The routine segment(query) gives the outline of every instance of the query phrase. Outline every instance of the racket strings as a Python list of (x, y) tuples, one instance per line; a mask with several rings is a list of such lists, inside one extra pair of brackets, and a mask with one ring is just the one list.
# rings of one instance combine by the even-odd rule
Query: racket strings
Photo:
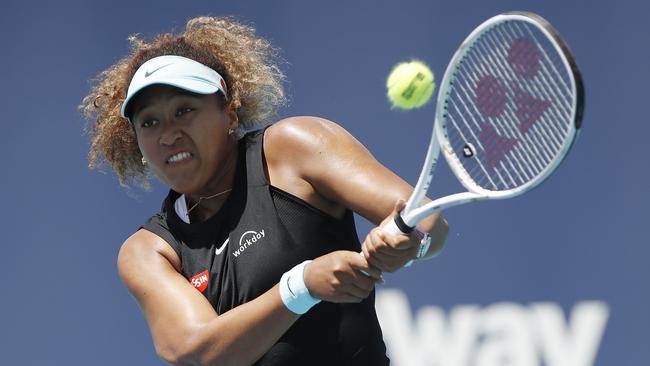
[[(482, 146), (483, 144), (492, 145), (491, 140), (496, 140), (496, 136), (500, 136), (504, 134), (503, 129), (512, 135), (517, 134), (511, 127), (514, 123), (514, 119), (508, 124), (503, 124), (497, 120), (497, 131), (495, 131), (488, 125), (481, 121), (480, 122), (473, 116), (477, 116), (481, 113), (478, 109), (475, 104), (470, 104), (474, 109), (470, 111), (462, 97), (461, 99), (467, 116), (470, 116), (475, 127), (479, 129), (487, 129), (488, 133), (481, 133), (482, 139), (474, 137), (480, 147), (488, 153), (487, 159), (491, 166), (494, 166), (494, 159), (500, 160), (496, 154), (497, 150), (488, 146)], [(526, 169), (530, 169), (530, 161), (526, 164), (526, 155), (522, 155), (518, 150), (514, 152), (517, 154), (517, 159), (511, 159), (506, 156), (505, 162), (513, 169), (515, 164), (519, 166), (519, 170), (514, 170), (519, 179), (520, 184), (532, 178)], [(477, 82), (477, 77), (469, 79), (460, 77), (462, 78), (457, 78), (456, 82), (464, 83), (465, 90), (470, 90), (469, 85)], [(504, 186), (519, 185), (512, 177), (509, 184), (502, 179), (499, 169), (494, 172), (500, 179)], [(482, 164), (478, 164), (487, 179), (491, 181), (490, 177), (489, 168), (484, 167)], [(502, 154), (507, 151), (502, 147), (498, 152)], [(461, 129), (456, 123), (457, 131), (460, 133)], [(472, 98), (465, 92), (466, 99)], [(504, 171), (510, 176), (508, 169)], [(462, 115), (457, 118), (462, 120)], [(509, 148), (512, 148), (512, 144), (510, 144)], [(503, 146), (503, 143), (497, 145)], [(465, 137), (464, 141), (468, 141)], [(472, 169), (471, 173), (475, 173)], [(536, 173), (532, 172), (533, 176)]]
[[(546, 63), (542, 63), (540, 64), (545, 73), (541, 75), (548, 78), (554, 83), (553, 88), (550, 88), (551, 91), (556, 90), (563, 90), (567, 92), (566, 96), (568, 104), (567, 113), (570, 113), (570, 108), (572, 93), (571, 94), (572, 88), (567, 78), (562, 77), (566, 71), (562, 66), (559, 70), (555, 65), (562, 65), (562, 62), (559, 58), (559, 54), (555, 52), (554, 53), (542, 52), (541, 54), (545, 59)], [(517, 23), (512, 23), (512, 29), (504, 29), (504, 34), (508, 34), (517, 30), (519, 35), (513, 34), (514, 37), (524, 37), (528, 36), (537, 43), (542, 44), (528, 26), (523, 26)], [(552, 72), (547, 70), (546, 69), (547, 64), (553, 68)], [(558, 82), (562, 83), (561, 87), (556, 83)], [(551, 60), (551, 56), (553, 56), (554, 60)], [(552, 47), (550, 44), (548, 47)]]
[[(459, 73), (460, 77), (457, 77), (456, 82), (464, 83), (464, 89), (458, 89), (465, 93), (464, 98), (460, 98), (465, 108), (466, 115), (471, 117), (472, 121), (476, 128), (483, 129), (482, 125), (485, 123), (478, 117), (474, 117), (482, 115), (480, 110), (479, 112), (477, 105), (473, 103), (469, 103), (474, 109), (470, 111), (464, 100), (471, 100), (474, 96), (474, 94), (469, 95), (468, 91), (472, 89), (470, 85), (474, 85), (478, 83), (478, 78), (473, 70)], [(482, 150), (488, 152), (487, 156), (490, 166), (495, 167), (494, 159), (490, 158), (492, 156), (497, 160), (501, 160), (499, 156), (496, 154), (497, 150), (488, 146), (482, 146), (483, 144), (494, 145), (485, 139), (486, 135), (491, 138), (502, 133), (499, 131), (495, 131), (498, 133), (488, 133), (490, 134), (481, 133), (482, 139), (477, 139), (475, 138)], [(516, 184), (512, 178), (510, 180), (510, 184), (506, 183), (501, 177), (499, 170), (495, 172), (505, 186)], [(488, 172), (490, 168), (485, 168), (481, 163), (480, 165), (487, 178), (490, 176)], [(501, 148), (498, 152), (503, 154), (505, 149)], [(512, 163), (508, 158), (508, 162), (512, 169)], [(481, 108), (491, 110), (490, 106), (486, 107)], [(494, 81), (492, 86), (496, 87), (496, 83)], [(458, 127), (457, 127), (458, 131), (462, 130)], [(505, 173), (510, 173), (507, 169)], [(524, 175), (526, 175), (524, 170)]]
[[(562, 62), (556, 58), (553, 62), (547, 52), (540, 54), (544, 57), (546, 62), (540, 62), (541, 67), (538, 76), (541, 83), (532, 83), (525, 86), (531, 88), (526, 91), (530, 94), (537, 93), (543, 95), (548, 100), (557, 101), (549, 105), (549, 112), (555, 116), (550, 122), (565, 121), (571, 119), (572, 100), (573, 102), (572, 90), (563, 78), (559, 78), (560, 72), (555, 65)], [(527, 35), (520, 31), (519, 34), (512, 34), (510, 38), (506, 38), (509, 34), (508, 29), (504, 29), (505, 40), (511, 42)], [(531, 31), (526, 27), (528, 35), (537, 43), (540, 43)], [(556, 122), (556, 126), (561, 129), (567, 129), (568, 124), (560, 125)], [(550, 72), (547, 68), (547, 63), (554, 68)], [(558, 85), (556, 80), (560, 80), (562, 85)], [(513, 28), (518, 28), (517, 24), (513, 24)], [(514, 31), (514, 29), (509, 30)]]
[[(518, 129), (514, 127), (518, 122), (519, 117), (512, 104), (506, 104), (503, 117), (510, 123), (505, 124), (499, 119), (495, 119), (495, 124), (503, 129), (507, 129), (511, 136), (516, 136), (523, 142), (521, 146), (525, 147), (528, 154), (524, 156), (530, 156), (535, 159), (535, 164), (528, 165), (530, 167), (536, 165), (537, 170), (530, 173), (534, 176), (543, 169), (544, 163), (537, 159), (538, 155), (544, 156), (547, 158), (551, 158), (547, 154), (548, 149), (542, 150), (538, 150), (538, 145), (542, 145), (536, 135), (521, 134), (517, 132)], [(494, 70), (489, 66), (491, 65), (490, 60), (482, 60), (482, 63), (479, 64), (485, 73), (495, 73), (502, 77), (507, 77), (500, 72), (500, 70)], [(487, 65), (490, 70), (486, 69), (485, 65)]]
[(545, 34), (523, 21), (508, 21), (495, 26), (486, 31), (474, 41), (455, 70), (447, 97), (445, 116), (445, 131), (454, 153), (470, 179), (480, 187), (490, 190), (509, 190), (523, 185), (537, 178), (554, 162), (565, 148), (573, 117), (575, 95), (571, 78), (562, 57)]
[[(480, 122), (476, 119), (468, 106), (463, 99), (450, 99), (448, 102), (450, 105), (447, 112), (447, 118), (452, 124), (461, 139), (456, 138), (456, 142), (475, 141), (477, 146), (484, 151), (489, 151), (483, 144), (483, 139), (479, 138), (481, 129)], [(507, 185), (505, 180), (500, 171), (496, 171), (491, 175), (489, 168), (479, 162), (469, 171), (471, 178), (478, 175), (475, 173), (483, 174), (482, 177), (489, 182), (492, 186), (496, 187), (500, 185)], [(464, 128), (463, 124), (467, 124), (467, 120), (463, 118), (468, 115), (475, 128)], [(458, 113), (461, 109), (458, 105), (461, 105), (466, 114)], [(452, 146), (459, 146), (459, 143), (452, 142)], [(476, 171), (480, 168), (480, 172)]]
[[(534, 171), (530, 171), (531, 161), (526, 161), (527, 155), (521, 155), (520, 151), (516, 149), (517, 159), (506, 158), (507, 161), (512, 168), (513, 163), (512, 160), (520, 167), (520, 172), (526, 179), (519, 178), (523, 181), (528, 181), (535, 173)], [(503, 116), (509, 119), (510, 123), (504, 124), (500, 120), (496, 120), (495, 126), (497, 130), (496, 135), (500, 136), (506, 134), (513, 136), (518, 135), (512, 126), (516, 123), (510, 112), (512, 112), (509, 105), (505, 105), (507, 114)], [(472, 74), (473, 78), (463, 80), (466, 90), (470, 90), (470, 85), (477, 82), (478, 78), (475, 74)], [(475, 115), (480, 115), (478, 108), (474, 105), (475, 109), (471, 112)], [(488, 158), (488, 162), (492, 162), (489, 165), (494, 166), (494, 161)], [(478, 124), (474, 118), (474, 122), (477, 127), (482, 128), (479, 123)], [(465, 97), (469, 99), (472, 97), (465, 92)], [(492, 151), (488, 148), (484, 148), (484, 151)], [(494, 134), (490, 134), (490, 136), (494, 136)], [(498, 171), (495, 173), (499, 174)]]
[[(547, 103), (537, 102), (535, 98), (530, 97), (531, 90), (523, 90), (527, 87), (520, 84), (509, 75), (506, 75), (501, 71), (508, 66), (500, 63), (499, 57), (492, 57), (479, 65), (484, 66), (489, 66), (495, 63), (499, 64), (501, 68), (490, 68), (489, 72), (497, 73), (501, 77), (507, 80), (510, 85), (510, 92), (515, 95), (515, 105), (509, 104), (506, 105), (506, 115), (511, 123), (519, 123), (519, 129), (522, 133), (517, 137), (527, 142), (530, 142), (529, 136), (536, 143), (532, 144), (533, 149), (539, 146), (546, 148), (535, 153), (542, 155), (550, 161), (553, 150), (561, 146), (561, 142), (555, 138), (555, 134), (551, 131), (550, 137), (546, 128), (549, 126), (532, 123), (542, 116), (544, 107), (539, 106)], [(532, 125), (536, 125), (533, 131), (538, 134), (527, 134)], [(485, 44), (478, 44), (477, 47), (485, 47)], [(555, 141), (556, 146), (548, 146)], [(536, 115), (531, 118), (530, 114)], [(537, 135), (542, 135), (540, 139)], [(539, 173), (535, 171), (534, 175)], [(499, 122), (498, 118), (495, 122)]]
[[(512, 93), (515, 94), (515, 99), (517, 106), (516, 116), (522, 123), (519, 128), (523, 130), (522, 132), (527, 132), (532, 125), (541, 126), (534, 123), (538, 118), (543, 118), (545, 110), (550, 106), (557, 105), (546, 102), (549, 100), (556, 100), (557, 95), (550, 95), (538, 89), (536, 85), (531, 86), (525, 84), (518, 80), (510, 78), (510, 75), (505, 75), (499, 72), (507, 66), (500, 64), (501, 68), (494, 70), (508, 80), (510, 84)], [(546, 99), (542, 101), (531, 96), (534, 94), (542, 94)], [(555, 119), (551, 119), (551, 122), (559, 120), (563, 118), (568, 118), (568, 116), (557, 116), (556, 114)], [(493, 62), (499, 62), (499, 57), (492, 57)], [(552, 127), (552, 125), (543, 124), (543, 128)], [(550, 108), (550, 112), (554, 113), (554, 108)], [(553, 141), (560, 145), (560, 140)], [(479, 47), (486, 45), (478, 45)], [(490, 35), (486, 35), (488, 38)]]

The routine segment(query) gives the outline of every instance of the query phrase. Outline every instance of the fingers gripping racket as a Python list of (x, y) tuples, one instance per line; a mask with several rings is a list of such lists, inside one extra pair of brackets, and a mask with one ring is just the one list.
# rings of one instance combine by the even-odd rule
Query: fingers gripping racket
[[(555, 29), (538, 15), (526, 12), (514, 12), (498, 15), (484, 22), (469, 35), (457, 50), (448, 66), (440, 85), (433, 131), (425, 161), (418, 182), (404, 209), (383, 229), (393, 233), (408, 233), (424, 218), (438, 211), (461, 204), (488, 199), (502, 199), (514, 197), (529, 191), (545, 180), (558, 166), (570, 149), (580, 127), (584, 100), (584, 95), (581, 77), (573, 57)], [(420, 207), (431, 180), (441, 150), (456, 177), (468, 191), (439, 198)]]

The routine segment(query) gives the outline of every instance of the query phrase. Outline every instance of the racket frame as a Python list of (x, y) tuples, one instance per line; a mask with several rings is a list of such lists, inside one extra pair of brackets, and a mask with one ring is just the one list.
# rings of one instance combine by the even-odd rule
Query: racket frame
[[(572, 146), (581, 124), (584, 106), (584, 90), (581, 76), (571, 52), (552, 25), (540, 16), (529, 12), (510, 12), (495, 16), (485, 21), (470, 33), (456, 51), (448, 65), (440, 85), (437, 100), (433, 131), (423, 167), (415, 188), (404, 209), (387, 226), (388, 231), (409, 233), (423, 218), (447, 208), (466, 203), (488, 199), (503, 199), (515, 197), (531, 190), (545, 180), (560, 164)], [(446, 107), (450, 89), (455, 77), (455, 71), (466, 54), (484, 31), (497, 25), (512, 20), (523, 21), (532, 25), (544, 34), (551, 42), (569, 73), (574, 97), (572, 107), (574, 121), (570, 124), (567, 136), (555, 157), (537, 176), (520, 186), (502, 191), (493, 191), (478, 186), (463, 167), (458, 156), (451, 146), (446, 130)], [(423, 206), (419, 206), (428, 190), (441, 150), (448, 164), (459, 181), (468, 191), (443, 197), (430, 202)]]

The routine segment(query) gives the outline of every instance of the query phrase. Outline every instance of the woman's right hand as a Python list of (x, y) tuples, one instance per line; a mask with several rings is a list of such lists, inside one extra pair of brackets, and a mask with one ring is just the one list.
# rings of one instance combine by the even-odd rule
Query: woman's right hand
[(365, 257), (357, 252), (347, 251), (336, 251), (315, 259), (305, 267), (303, 275), (305, 284), (312, 296), (325, 301), (339, 303), (358, 303), (367, 297), (372, 291), (376, 283), (383, 283), (383, 278), (380, 271), (370, 266)]

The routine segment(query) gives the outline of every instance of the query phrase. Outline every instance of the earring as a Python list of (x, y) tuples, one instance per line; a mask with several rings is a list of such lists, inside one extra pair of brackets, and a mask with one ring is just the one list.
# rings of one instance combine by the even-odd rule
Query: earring
[(229, 128), (228, 133), (229, 136), (233, 134), (234, 132), (235, 131), (231, 128)]
[(143, 156), (141, 160), (142, 164), (143, 165), (147, 165), (147, 161)]

